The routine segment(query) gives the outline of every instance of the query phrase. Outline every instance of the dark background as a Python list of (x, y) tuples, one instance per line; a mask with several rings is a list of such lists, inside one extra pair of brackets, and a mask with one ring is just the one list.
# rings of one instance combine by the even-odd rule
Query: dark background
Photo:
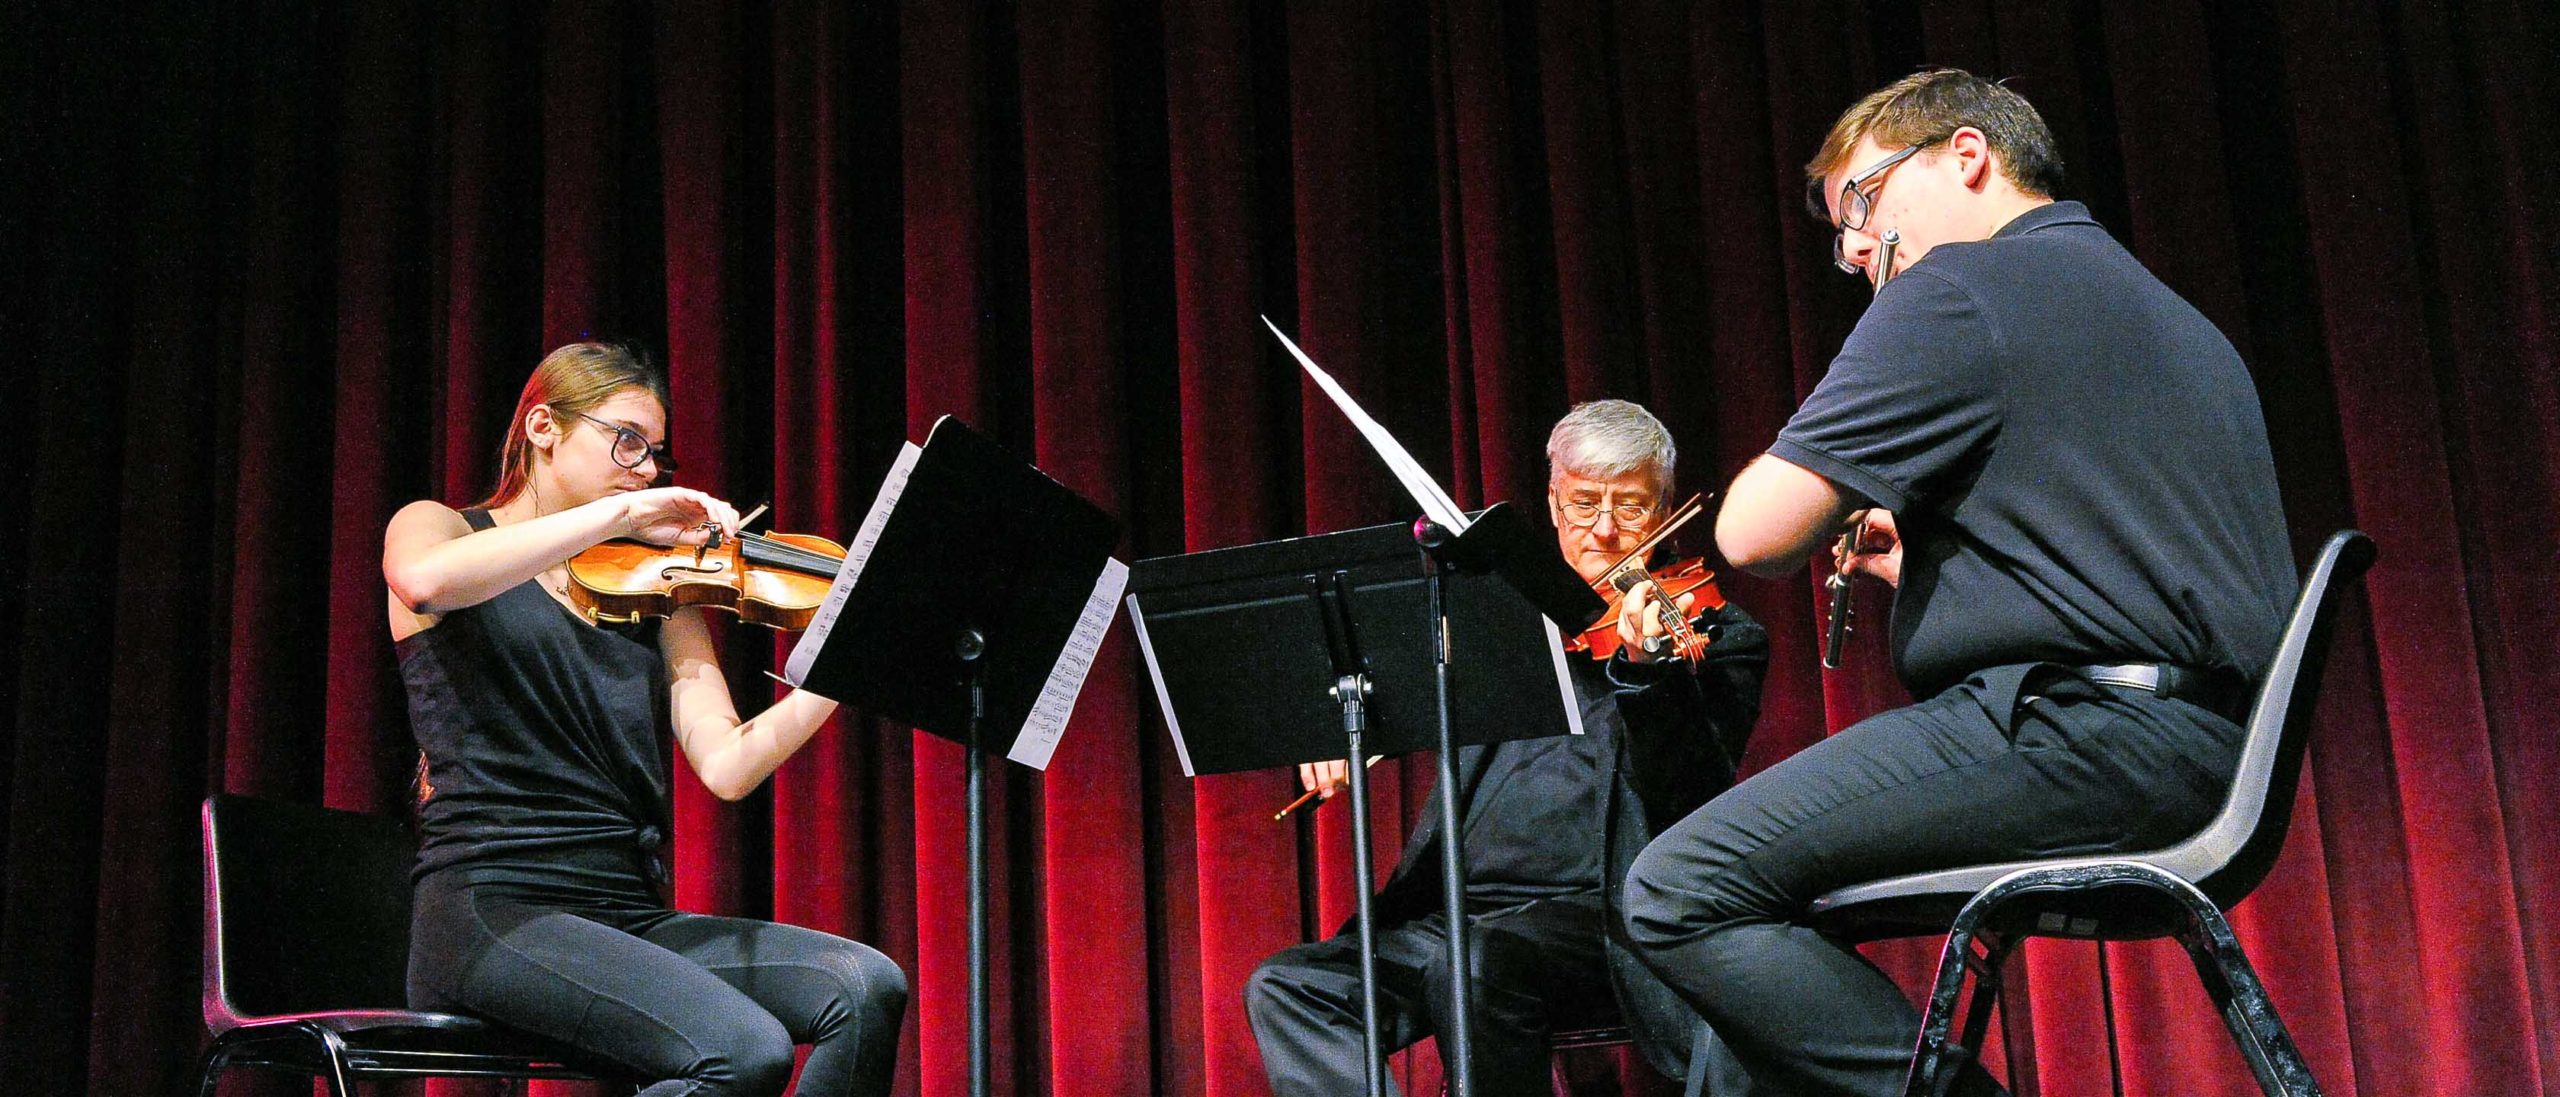
[[(1469, 503), (1537, 495), (1545, 427), (1574, 400), (1624, 395), (1657, 408), (1683, 443), (1687, 487), (1716, 488), (1769, 440), (1859, 313), (1863, 288), (1828, 268), (1824, 230), (1801, 213), (1799, 165), (1845, 104), (1924, 63), (2008, 77), (2052, 122), (2078, 199), (2241, 348), (2264, 394), (2298, 554), (2349, 524), (2373, 533), (2383, 555), (2346, 620), (2286, 859), (2236, 921), (2330, 1093), (2475, 1095), (2560, 1092), (2560, 860), (2554, 853), (2560, 530), (2558, 160), (2543, 128), (2560, 96), (2560, 49), (2540, 4), (1699, 2), (1109, 3), (323, 5), (177, 1), (0, 4), (0, 342), (10, 438), (0, 488), (0, 1079), (42, 1092), (175, 1093), (199, 1039), (196, 802), (218, 788), (396, 812), (414, 759), (384, 625), (379, 530), (405, 500), (479, 498), (513, 394), (546, 348), (588, 335), (637, 337), (670, 361), (684, 483), (776, 508), (777, 529), (849, 532), (899, 442), (954, 412), (1126, 519), (1128, 559), (1406, 517), (1378, 464), (1260, 331), (1259, 312), (1292, 331)], [(1121, 628), (1094, 671), (1053, 769), (1001, 782), (999, 1088), (1025, 1094), (1260, 1093), (1238, 989), (1254, 962), (1348, 912), (1347, 826), (1339, 806), (1296, 828), (1267, 820), (1294, 782), (1276, 772), (1183, 781)], [(959, 755), (949, 744), (849, 715), (739, 807), (679, 780), (679, 880), (687, 907), (781, 917), (877, 942), (918, 986), (902, 1091), (950, 1095), (963, 1086)], [(1871, 637), (1831, 676), (1817, 670), (1813, 581), (1728, 581), (1776, 646), (1754, 768), (1901, 698)], [(2110, 946), (2129, 1093), (2245, 1093), (2248, 1077), (2174, 950)], [(2047, 1093), (2102, 1092), (2106, 1060), (2089, 945), (2031, 948), (2032, 993), (2011, 1007)], [(1378, 849), (1389, 857), (1429, 778), (1422, 759), (1381, 766)], [(771, 654), (759, 633), (731, 630), (741, 695)], [(1879, 947), (1897, 974), (1924, 972), (1932, 942)], [(1399, 1062), (1418, 1089), (1437, 1085), (1427, 1052)]]

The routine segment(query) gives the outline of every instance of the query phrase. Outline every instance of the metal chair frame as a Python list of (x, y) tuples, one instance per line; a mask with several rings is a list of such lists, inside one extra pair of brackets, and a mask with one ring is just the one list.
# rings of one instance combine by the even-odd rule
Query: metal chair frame
[[(1564, 1056), (1565, 1052), (1633, 1046), (1636, 1041), (1632, 1031), (1623, 1025), (1605, 1025), (1595, 1027), (1554, 1031), (1547, 1038), (1551, 1091), (1561, 1097), (1571, 1092), (1573, 1084)], [(1693, 1063), (1688, 1077), (1684, 1082), (1684, 1097), (1703, 1097), (1703, 1074), (1693, 1058), (1704, 1053), (1708, 1037), (1706, 1028), (1702, 1022), (1696, 1028), (1692, 1049)], [(1449, 1081), (1444, 1077), (1441, 1093), (1449, 1092)]]

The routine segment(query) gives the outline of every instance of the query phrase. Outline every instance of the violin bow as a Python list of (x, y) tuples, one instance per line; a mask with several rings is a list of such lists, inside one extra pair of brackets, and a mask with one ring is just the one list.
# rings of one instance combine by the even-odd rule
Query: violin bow
[(1649, 535), (1624, 557), (1613, 565), (1605, 574), (1613, 575), (1631, 563), (1640, 563), (1665, 540), (1682, 526), (1702, 513), (1708, 496), (1701, 494), (1694, 494), (1674, 511), (1661, 528)]

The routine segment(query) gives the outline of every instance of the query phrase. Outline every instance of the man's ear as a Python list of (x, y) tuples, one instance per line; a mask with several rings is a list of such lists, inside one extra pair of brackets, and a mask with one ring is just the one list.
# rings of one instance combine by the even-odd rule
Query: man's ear
[(1967, 189), (1978, 192), (1983, 189), (1991, 177), (1993, 152), (1984, 133), (1976, 128), (1968, 126), (1957, 129), (1948, 139), (1948, 151), (1957, 169), (1959, 183)]

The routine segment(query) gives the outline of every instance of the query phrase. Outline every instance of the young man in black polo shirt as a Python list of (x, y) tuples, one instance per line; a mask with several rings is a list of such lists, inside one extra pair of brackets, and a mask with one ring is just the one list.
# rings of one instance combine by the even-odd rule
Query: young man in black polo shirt
[[(2017, 93), (1959, 71), (1938, 69), (1900, 80), (1850, 108), (1809, 167), (1819, 214), (1839, 229), (1834, 260), (1877, 285), (1877, 296), (1822, 380), (1765, 455), (1736, 477), (1718, 520), (1717, 541), (1730, 563), (1766, 575), (1797, 570), (1869, 508), (1872, 531), (1852, 563), (1898, 585), (1891, 644), (1897, 671), (1920, 703), (1860, 723), (1743, 783), (1666, 832), (1635, 861), (1627, 885), (1627, 927), (1640, 955), (1712, 1024), (1756, 1093), (1898, 1094), (1919, 1020), (1900, 990), (1853, 949), (1802, 924), (1808, 903), (1841, 886), (1916, 871), (2039, 856), (2153, 849), (2192, 834), (2216, 811), (2234, 766), (2246, 691), (2270, 658), (2295, 586), (2260, 403), (2229, 342), (2073, 203), (2052, 200), (2061, 172), (2048, 128)], [(1996, 1090), (1976, 1067), (1959, 1090)], [(2153, 689), (2109, 682), (2157, 675)]]
[[(1696, 1016), (1633, 958), (1610, 930), (1621, 906), (1614, 884), (1650, 837), (1729, 785), (1757, 712), (1768, 643), (1759, 625), (1731, 603), (1711, 610), (1683, 603), (1714, 636), (1694, 673), (1644, 650), (1662, 635), (1648, 582), (1629, 592), (1620, 632), (1627, 645), (1607, 664), (1576, 656), (1572, 667), (1585, 735), (1547, 728), (1542, 737), (1460, 749), (1453, 771), (1461, 798), (1473, 992), (1475, 1080), (1479, 1095), (1543, 1096), (1549, 1092), (1546, 1033), (1622, 1019), (1657, 1070), (1683, 1075)], [(1667, 429), (1644, 408), (1624, 400), (1602, 400), (1575, 407), (1550, 433), (1548, 506), (1562, 556), (1588, 581), (1604, 575), (1666, 517), (1677, 453)], [(1245, 986), (1249, 1017), (1273, 1091), (1281, 1097), (1335, 1097), (1362, 1091), (1363, 1071), (1357, 932), (1346, 929), (1331, 938), (1286, 949), (1263, 962)], [(1382, 1039), (1394, 1049), (1447, 1030), (1446, 953), (1436, 810), (1428, 805), (1375, 906)], [(1332, 790), (1348, 776), (1344, 762), (1301, 767), (1307, 788)]]

